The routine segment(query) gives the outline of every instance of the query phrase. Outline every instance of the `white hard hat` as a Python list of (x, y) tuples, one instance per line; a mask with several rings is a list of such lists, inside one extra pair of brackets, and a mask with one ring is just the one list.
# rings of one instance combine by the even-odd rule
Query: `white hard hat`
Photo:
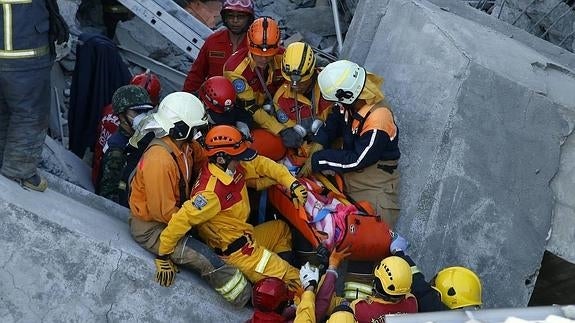
[(366, 72), (364, 68), (353, 62), (345, 60), (339, 60), (329, 64), (318, 74), (318, 82), (322, 95), (326, 100), (340, 102), (346, 104), (352, 104), (358, 98), (362, 91), (366, 80)]
[(162, 128), (168, 133), (172, 127), (173, 128), (176, 123), (182, 121), (191, 128), (202, 126), (206, 126), (208, 123), (207, 115), (203, 104), (197, 97), (190, 93), (184, 92), (175, 92), (166, 96), (160, 103), (157, 113), (153, 114), (155, 119)]

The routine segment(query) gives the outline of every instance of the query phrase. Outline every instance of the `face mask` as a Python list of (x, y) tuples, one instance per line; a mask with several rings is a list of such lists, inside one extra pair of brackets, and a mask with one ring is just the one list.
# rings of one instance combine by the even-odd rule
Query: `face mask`
[(132, 128), (134, 128), (135, 129), (147, 115), (146, 113), (140, 113), (142, 114), (138, 114), (132, 121)]
[(226, 174), (232, 177), (235, 175), (236, 171), (237, 170), (230, 170), (228, 167), (226, 170)]

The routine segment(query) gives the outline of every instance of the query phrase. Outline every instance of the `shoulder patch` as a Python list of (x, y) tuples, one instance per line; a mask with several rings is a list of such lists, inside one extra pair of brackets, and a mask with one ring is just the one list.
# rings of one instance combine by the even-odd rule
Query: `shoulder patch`
[(200, 210), (207, 205), (207, 200), (203, 195), (199, 194), (194, 198), (194, 199), (192, 203), (198, 210)]
[(246, 84), (244, 80), (240, 79), (235, 79), (232, 83), (236, 92), (237, 93), (241, 93), (245, 91), (246, 89)]
[(280, 109), (279, 108), (276, 112), (276, 117), (278, 121), (278, 122), (282, 123), (286, 123), (289, 119), (288, 115), (282, 110)]

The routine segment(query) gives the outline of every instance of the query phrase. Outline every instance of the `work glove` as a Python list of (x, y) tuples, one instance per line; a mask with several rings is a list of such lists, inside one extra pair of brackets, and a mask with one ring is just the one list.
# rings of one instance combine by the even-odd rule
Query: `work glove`
[(169, 257), (169, 255), (164, 255), (160, 256), (157, 256), (155, 260), (156, 270), (155, 281), (164, 287), (168, 287), (172, 285), (176, 275), (179, 271), (172, 261)]
[(308, 177), (312, 172), (312, 156), (314, 153), (323, 149), (323, 147), (321, 144), (317, 143), (314, 142), (311, 146), (309, 151), (308, 153), (308, 157), (306, 161), (302, 167), (300, 169), (298, 173), (298, 177)]
[(291, 184), (290, 188), (290, 192), (292, 201), (298, 210), (299, 206), (304, 206), (306, 202), (308, 193), (307, 192), (306, 188), (300, 183), (296, 180)]
[(281, 136), (283, 144), (288, 148), (299, 148), (303, 144), (303, 140), (306, 134), (306, 130), (300, 125), (296, 125), (293, 127), (287, 128), (280, 131), (279, 134)]
[(345, 258), (351, 254), (351, 252), (349, 252), (349, 250), (351, 246), (348, 246), (341, 250), (342, 251), (337, 251), (337, 249), (334, 249), (331, 254), (329, 258), (329, 268), (336, 269), (338, 268), (340, 264)]
[(241, 132), (245, 139), (252, 141), (251, 140), (251, 135), (250, 130), (247, 124), (243, 122), (239, 121), (237, 121), (236, 124), (236, 128)]
[(304, 289), (306, 289), (311, 286), (315, 288), (317, 288), (318, 283), (319, 279), (319, 270), (318, 268), (313, 266), (308, 262), (300, 268), (300, 280)]
[(329, 264), (330, 251), (329, 250), (322, 242), (321, 244), (319, 244), (316, 250), (316, 255), (320, 264), (320, 266), (324, 266), (323, 268)]
[(409, 243), (406, 239), (395, 232), (391, 231), (390, 232), (392, 236), (392, 240), (390, 246), (390, 251), (393, 255), (397, 252), (401, 251), (405, 252), (408, 248), (409, 247)]

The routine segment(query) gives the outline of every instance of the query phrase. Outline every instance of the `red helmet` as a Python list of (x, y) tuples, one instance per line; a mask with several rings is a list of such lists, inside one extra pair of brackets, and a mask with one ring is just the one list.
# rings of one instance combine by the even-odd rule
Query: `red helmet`
[(229, 110), (234, 106), (236, 99), (236, 93), (233, 85), (228, 79), (222, 76), (213, 76), (206, 80), (201, 86), (198, 93), (200, 98), (204, 103), (208, 109), (218, 113), (222, 113)]
[(281, 279), (274, 277), (268, 277), (259, 281), (253, 286), (252, 303), (255, 309), (265, 312), (281, 311), (286, 306), (287, 302), (291, 299), (291, 295), (286, 284)]
[(136, 75), (131, 80), (130, 84), (135, 85), (142, 87), (147, 91), (154, 106), (158, 106), (161, 88), (161, 85), (158, 77), (154, 74), (147, 70), (146, 72)]
[(222, 6), (221, 14), (224, 15), (225, 11), (232, 11), (243, 12), (248, 13), (254, 16), (254, 4), (252, 0), (225, 0)]

